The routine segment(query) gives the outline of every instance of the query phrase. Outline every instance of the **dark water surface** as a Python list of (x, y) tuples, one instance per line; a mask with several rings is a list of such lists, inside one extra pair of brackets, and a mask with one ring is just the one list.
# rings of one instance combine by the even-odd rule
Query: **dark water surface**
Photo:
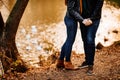
[[(64, 0), (30, 0), (28, 5), (22, 18), (21, 23), (23, 25), (29, 25), (38, 24), (36, 25), (44, 24), (48, 24), (57, 23), (61, 21), (63, 21), (64, 15), (65, 15), (66, 7), (64, 4)], [(11, 9), (16, 0), (9, 0), (7, 5), (8, 5), (8, 8)], [(120, 0), (105, 0), (108, 1), (113, 2), (118, 5), (120, 6)]]
[(30, 25), (35, 24), (48, 24), (57, 23), (63, 20), (64, 14), (65, 16), (65, 12), (66, 6), (64, 4), (64, 0), (30, 0), (30, 1), (27, 7), (24, 15), (22, 21), (22, 23)]

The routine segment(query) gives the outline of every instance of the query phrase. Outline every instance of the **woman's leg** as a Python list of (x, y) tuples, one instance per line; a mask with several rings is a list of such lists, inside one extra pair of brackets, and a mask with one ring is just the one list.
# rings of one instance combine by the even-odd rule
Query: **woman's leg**
[(73, 44), (75, 40), (77, 29), (77, 21), (75, 21), (75, 20), (71, 18), (66, 16), (64, 20), (67, 30), (67, 37), (65, 42), (63, 46), (62, 47), (60, 56), (60, 60), (64, 60), (65, 57), (66, 59), (66, 61), (69, 62), (70, 60), (72, 48)]

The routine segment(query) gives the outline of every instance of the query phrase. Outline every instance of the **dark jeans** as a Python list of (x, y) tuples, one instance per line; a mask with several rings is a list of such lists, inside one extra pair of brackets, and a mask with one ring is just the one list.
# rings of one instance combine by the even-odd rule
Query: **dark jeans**
[[(84, 44), (85, 58), (86, 61), (88, 65), (93, 65), (95, 52), (95, 38), (96, 32), (98, 28), (100, 20), (94, 20), (92, 25), (87, 27), (85, 26), (81, 23), (80, 22), (80, 27), (82, 38)], [(70, 61), (71, 53), (73, 44), (75, 40), (77, 29), (78, 26), (77, 21), (72, 18), (71, 18), (67, 16), (66, 15), (64, 20), (67, 30), (67, 38), (63, 46), (62, 47), (60, 56), (60, 60), (64, 60), (65, 57), (66, 61)]]

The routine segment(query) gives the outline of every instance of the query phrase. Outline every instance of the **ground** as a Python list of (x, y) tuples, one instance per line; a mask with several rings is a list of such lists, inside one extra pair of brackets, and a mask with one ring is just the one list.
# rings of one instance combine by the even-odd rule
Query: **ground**
[[(100, 50), (97, 50), (96, 53), (95, 60), (94, 71), (94, 75), (90, 76), (89, 77), (86, 73), (86, 69), (81, 69), (74, 71), (67, 70), (63, 69), (58, 69), (55, 67), (55, 63), (54, 63), (49, 66), (42, 66), (39, 68), (31, 68), (25, 73), (16, 73), (12, 74), (12, 73), (6, 75), (6, 80), (120, 80), (120, 43), (118, 42), (113, 45), (109, 47), (104, 48)], [(72, 63), (76, 66), (80, 65), (84, 60), (84, 54), (77, 54), (73, 52), (72, 55)]]
[[(65, 28), (64, 22), (63, 21), (59, 23), (54, 23), (50, 25), (40, 25), (26, 26), (20, 25), (17, 34), (16, 39), (16, 43), (21, 56), (22, 56), (22, 58), (30, 67), (28, 71), (25, 73), (17, 73), (17, 72), (5, 74), (5, 79), (3, 80), (120, 80), (120, 45), (117, 45), (115, 44), (109, 47), (104, 48), (96, 51), (95, 61), (94, 70), (95, 75), (91, 76), (86, 75), (86, 69), (82, 69), (75, 71), (69, 71), (62, 69), (63, 70), (58, 69), (57, 70), (55, 66), (55, 62), (57, 59), (58, 55), (55, 54), (58, 53), (59, 53), (61, 47), (66, 37)], [(120, 18), (120, 9), (107, 4), (106, 3), (103, 7), (103, 13), (101, 22), (100, 27), (97, 34), (97, 42), (101, 42), (103, 44), (113, 44), (114, 41), (120, 40), (120, 22), (119, 24)], [(83, 49), (80, 44), (81, 44), (80, 32), (78, 31), (77, 39), (76, 40), (75, 45), (73, 48), (75, 52), (73, 52), (72, 57), (72, 63), (76, 66), (80, 65), (84, 60), (84, 54), (77, 54), (82, 52), (79, 51), (83, 51)], [(2, 13), (4, 20), (6, 20), (8, 16), (9, 11), (3, 6), (0, 5), (0, 9)], [(47, 59), (47, 57), (52, 54), (50, 53), (54, 54), (50, 57), (49, 61), (43, 58), (44, 55)], [(30, 64), (31, 65), (33, 66), (31, 68)]]

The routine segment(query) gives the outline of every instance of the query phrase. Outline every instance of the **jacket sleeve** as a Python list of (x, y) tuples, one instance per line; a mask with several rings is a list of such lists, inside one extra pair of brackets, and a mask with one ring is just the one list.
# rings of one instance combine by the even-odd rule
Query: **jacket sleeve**
[(90, 18), (93, 19), (95, 19), (99, 16), (97, 15), (101, 16), (101, 11), (103, 4), (104, 0), (98, 0), (95, 8)]
[(67, 9), (70, 15), (76, 19), (77, 20), (82, 22), (83, 20), (83, 19), (79, 12), (75, 11), (74, 8), (75, 4), (75, 0), (68, 0), (67, 3)]

